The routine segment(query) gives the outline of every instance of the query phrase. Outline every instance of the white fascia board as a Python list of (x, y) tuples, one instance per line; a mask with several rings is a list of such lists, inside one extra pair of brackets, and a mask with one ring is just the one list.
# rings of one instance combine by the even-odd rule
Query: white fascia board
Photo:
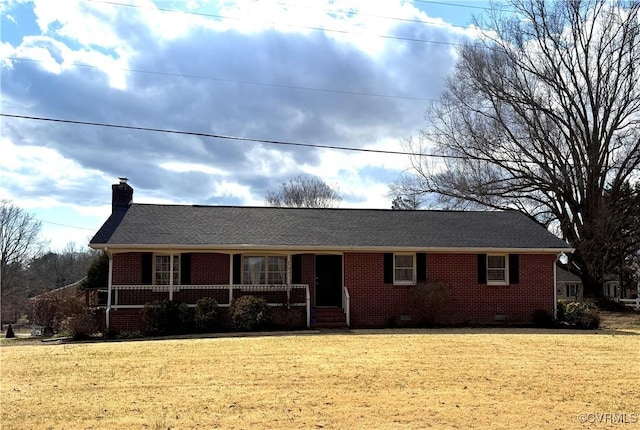
[(413, 247), (381, 246), (377, 247), (367, 246), (319, 246), (265, 245), (246, 244), (220, 245), (212, 244), (204, 245), (158, 244), (107, 245), (94, 244), (90, 246), (95, 249), (108, 249), (111, 253), (134, 252), (167, 252), (171, 251), (184, 252), (208, 252), (237, 253), (245, 253), (249, 251), (299, 253), (309, 253), (328, 252), (332, 253), (353, 252), (414, 252), (470, 254), (487, 253), (549, 254), (572, 253), (575, 249), (570, 247), (560, 248), (508, 248), (486, 247)]

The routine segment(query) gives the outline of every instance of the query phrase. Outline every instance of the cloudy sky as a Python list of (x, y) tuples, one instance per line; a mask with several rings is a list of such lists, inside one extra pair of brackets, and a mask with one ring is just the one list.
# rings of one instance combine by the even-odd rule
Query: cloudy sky
[[(111, 185), (125, 175), (134, 189), (134, 202), (219, 205), (263, 205), (266, 192), (299, 175), (317, 175), (344, 195), (341, 207), (388, 208), (387, 186), (409, 166), (408, 156), (282, 145), (203, 136), (219, 135), (326, 146), (403, 151), (403, 142), (424, 125), (424, 110), (430, 100), (437, 98), (456, 60), (456, 45), (476, 34), (470, 20), (489, 4), (474, 1), (336, 0), (151, 1), (147, 0), (21, 1), (0, 2), (2, 37), (0, 59), (1, 78), (0, 199), (7, 199), (42, 220), (42, 234), (53, 250), (61, 250), (70, 241), (82, 247), (110, 214)], [(112, 127), (108, 125), (183, 131), (195, 134), (174, 134)], [(56, 119), (104, 125), (74, 124), (41, 119)]]

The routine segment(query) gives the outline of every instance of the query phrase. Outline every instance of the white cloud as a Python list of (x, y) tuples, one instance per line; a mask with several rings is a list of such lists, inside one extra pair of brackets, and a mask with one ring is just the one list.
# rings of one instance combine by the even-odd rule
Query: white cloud
[[(132, 1), (132, 6), (108, 4), (104, 2), (36, 0), (34, 8), (42, 34), (25, 36), (18, 46), (0, 43), (1, 56), (18, 56), (39, 62), (3, 62), (3, 107), (6, 112), (148, 127), (261, 138), (272, 140), (388, 150), (403, 150), (402, 141), (421, 127), (425, 102), (400, 98), (368, 97), (346, 93), (369, 93), (434, 98), (453, 63), (453, 47), (376, 37), (397, 35), (454, 42), (465, 30), (381, 18), (385, 16), (434, 22), (409, 1), (363, 2), (359, 0), (314, 1), (285, 5), (278, 2), (226, 1), (222, 7), (207, 1), (171, 2)], [(110, 185), (118, 175), (128, 176), (135, 189), (134, 201), (149, 203), (182, 203), (263, 205), (265, 192), (300, 174), (317, 175), (346, 195), (342, 207), (389, 207), (386, 185), (408, 166), (408, 156), (289, 147), (200, 137), (6, 119), (0, 150), (0, 195), (18, 200), (28, 207), (54, 214), (62, 207), (83, 217), (109, 216)], [(172, 13), (158, 9), (183, 7), (190, 13)], [(311, 28), (339, 30), (323, 33)], [(346, 14), (326, 10), (360, 12)], [(317, 91), (292, 88), (309, 87)]]
[(211, 175), (216, 175), (225, 176), (229, 175), (229, 172), (213, 167), (201, 164), (194, 163), (176, 162), (166, 162), (159, 165), (161, 168), (173, 171), (182, 173), (187, 172), (194, 172), (205, 173)]
[(126, 46), (126, 42), (120, 38), (115, 29), (115, 20), (118, 8), (104, 3), (75, 0), (58, 0), (54, 2), (47, 0), (35, 0), (34, 5), (34, 12), (37, 17), (37, 22), (43, 34), (55, 34), (69, 38), (85, 46), (93, 45), (97, 47), (120, 49)]
[[(0, 160), (0, 195), (13, 201), (18, 205), (24, 208), (49, 208), (60, 204), (59, 195), (52, 195), (44, 191), (55, 188), (60, 194), (67, 190), (73, 190), (82, 184), (92, 182), (99, 178), (104, 178), (101, 172), (84, 168), (75, 161), (61, 156), (57, 151), (45, 147), (29, 145), (23, 146), (16, 145), (7, 138), (1, 138), (0, 143), (0, 152), (2, 156)], [(20, 189), (20, 194), (14, 194), (10, 189)]]
[(264, 205), (264, 201), (259, 199), (254, 198), (250, 187), (247, 186), (234, 181), (223, 180), (225, 181), (218, 181), (214, 182), (214, 187), (213, 196), (218, 197), (226, 197), (239, 198), (246, 203), (244, 205), (257, 206)]

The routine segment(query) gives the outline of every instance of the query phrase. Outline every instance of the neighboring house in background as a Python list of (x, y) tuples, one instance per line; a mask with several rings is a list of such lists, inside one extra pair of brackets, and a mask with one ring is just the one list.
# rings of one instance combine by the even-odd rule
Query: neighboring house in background
[(575, 274), (558, 264), (557, 269), (556, 285), (557, 287), (557, 300), (581, 300), (583, 297), (583, 287), (581, 278)]
[(65, 286), (46, 291), (40, 294), (29, 299), (31, 301), (36, 300), (41, 297), (54, 295), (63, 298), (86, 297), (86, 294), (84, 290), (80, 289), (82, 283), (86, 278), (86, 277), (77, 281)]
[(554, 289), (555, 263), (559, 253), (574, 251), (567, 244), (525, 216), (515, 211), (488, 211), (484, 212), (356, 209), (322, 209), (132, 204), (133, 190), (124, 180), (113, 186), (112, 214), (91, 240), (90, 247), (107, 251), (110, 258), (110, 278), (104, 322), (113, 330), (141, 329), (141, 309), (146, 302), (161, 299), (177, 300), (193, 305), (200, 297), (214, 297), (221, 307), (229, 306), (231, 299), (243, 294), (255, 294), (266, 298), (271, 305), (301, 310), (307, 325), (314, 326), (336, 323), (353, 327), (376, 327), (417, 322), (419, 311), (412, 300), (412, 294), (420, 284), (437, 284), (446, 287), (447, 299), (434, 322), (446, 324), (506, 322), (520, 324), (532, 323), (534, 311), (554, 312)]
[[(576, 274), (559, 264), (558, 263), (556, 283), (558, 300), (582, 300), (584, 291), (581, 278)], [(637, 287), (631, 286), (621, 287), (617, 276), (605, 275), (605, 280), (603, 284), (603, 296), (612, 299), (624, 299), (637, 297)]]
[(605, 280), (603, 284), (603, 295), (610, 298), (615, 299), (625, 299), (636, 298), (638, 293), (637, 286), (630, 285), (622, 286), (621, 287), (619, 279), (617, 276), (609, 275), (605, 275)]

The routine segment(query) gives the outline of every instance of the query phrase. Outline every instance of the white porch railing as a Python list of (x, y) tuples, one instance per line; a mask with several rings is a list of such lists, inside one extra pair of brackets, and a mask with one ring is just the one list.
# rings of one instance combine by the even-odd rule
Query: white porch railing
[(343, 288), (343, 296), (342, 300), (343, 304), (343, 310), (345, 314), (345, 318), (347, 327), (350, 327), (350, 295), (346, 286), (344, 287)]
[(213, 297), (218, 303), (218, 307), (229, 307), (234, 298), (249, 294), (264, 298), (269, 306), (306, 307), (307, 326), (310, 327), (311, 313), (310, 293), (308, 284), (262, 285), (229, 284), (225, 285), (112, 285), (111, 303), (106, 303), (107, 310), (128, 309), (143, 309), (145, 303), (155, 300), (169, 299), (171, 294), (173, 299), (186, 303), (189, 307), (194, 307), (198, 299), (205, 297)]
[(630, 307), (637, 311), (640, 311), (640, 295), (638, 298), (634, 299), (620, 299), (618, 298), (614, 299), (614, 300), (623, 304), (627, 307)]

